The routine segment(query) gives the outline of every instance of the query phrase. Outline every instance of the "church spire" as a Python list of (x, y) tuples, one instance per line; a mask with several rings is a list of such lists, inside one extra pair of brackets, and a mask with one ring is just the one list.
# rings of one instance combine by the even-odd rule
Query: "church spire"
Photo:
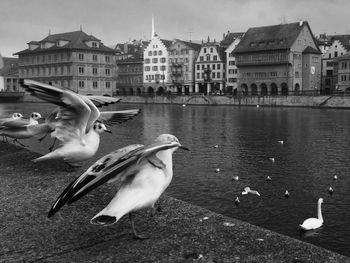
[(155, 34), (154, 25), (154, 17), (152, 13), (152, 34), (151, 32), (152, 36), (151, 34), (151, 40), (153, 38)]

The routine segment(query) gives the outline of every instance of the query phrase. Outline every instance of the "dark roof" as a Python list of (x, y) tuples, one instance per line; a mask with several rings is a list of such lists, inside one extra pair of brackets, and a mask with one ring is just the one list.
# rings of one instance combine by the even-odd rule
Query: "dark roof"
[(167, 48), (168, 48), (172, 45), (172, 41), (170, 40), (160, 39), (166, 47)]
[(0, 70), (0, 76), (3, 76), (17, 74), (18, 72), (18, 58), (6, 57), (2, 57), (3, 62), (3, 66)]
[(233, 32), (231, 33), (229, 32), (220, 43), (221, 46), (228, 47), (232, 42), (238, 38), (242, 38), (245, 33), (246, 32)]
[[(39, 47), (33, 50), (26, 49), (19, 52), (15, 53), (15, 55), (35, 53), (45, 51), (63, 50), (68, 49), (94, 50), (106, 52), (115, 53), (115, 50), (111, 49), (112, 48), (107, 47), (101, 43), (99, 47), (90, 47), (86, 45), (85, 41), (101, 41), (93, 36), (89, 35), (82, 31), (75, 31), (71, 32), (50, 35), (39, 41), (32, 41), (28, 43), (39, 43), (48, 42), (55, 43), (55, 45), (49, 48), (43, 48)], [(70, 42), (63, 46), (57, 46), (56, 44), (58, 40), (64, 40), (68, 41)]]
[(283, 50), (290, 49), (293, 44), (304, 26), (309, 27), (308, 22), (304, 21), (305, 22), (301, 22), (286, 24), (282, 24), (270, 26), (257, 27), (253, 28), (249, 28), (235, 49), (233, 53), (239, 53), (254, 52), (270, 50)]
[(309, 46), (305, 48), (302, 53), (317, 54), (321, 54), (323, 53), (318, 50)]
[(183, 43), (192, 49), (199, 51), (201, 48), (201, 44), (195, 43), (190, 41), (186, 41), (178, 39), (175, 40), (178, 41), (179, 41)]

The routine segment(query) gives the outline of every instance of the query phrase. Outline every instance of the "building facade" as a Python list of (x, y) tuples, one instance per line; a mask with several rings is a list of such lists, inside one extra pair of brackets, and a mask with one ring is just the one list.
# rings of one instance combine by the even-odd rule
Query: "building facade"
[(144, 59), (144, 67), (143, 82), (144, 90), (149, 94), (155, 94), (153, 93), (162, 94), (166, 91), (166, 84), (169, 80), (169, 75), (168, 58), (169, 60), (168, 49), (172, 43), (171, 41), (162, 39), (156, 34), (154, 34), (150, 42), (144, 51), (143, 55)]
[(182, 94), (188, 95), (195, 92), (194, 86), (195, 84), (195, 61), (199, 53), (201, 46), (200, 44), (175, 39), (172, 44), (168, 49), (169, 59), (169, 74), (167, 86), (167, 90), (169, 90), (173, 93)]
[(16, 92), (20, 91), (19, 86), (19, 81), (18, 64), (18, 60), (17, 58), (7, 57), (2, 57), (0, 54), (0, 91), (7, 92)]
[(252, 28), (248, 30), (233, 52), (236, 57), (236, 62), (239, 72), (239, 93), (245, 95), (279, 95), (298, 94), (301, 92), (319, 92), (321, 79), (321, 53), (317, 45), (308, 22), (302, 22)]
[(324, 35), (325, 42), (329, 43), (329, 46), (322, 56), (322, 93), (329, 94), (336, 91), (336, 85), (338, 82), (338, 76), (334, 68), (334, 59), (350, 51), (350, 35)]
[(343, 92), (350, 93), (350, 52), (347, 53), (338, 57), (334, 59), (334, 67), (336, 74), (337, 78), (338, 77), (335, 90), (338, 92)]
[(225, 35), (224, 33), (223, 41), (221, 41), (220, 45), (225, 49), (226, 63), (226, 90), (228, 94), (236, 94), (238, 89), (238, 69), (236, 65), (236, 59), (233, 53), (232, 52), (236, 47), (240, 41), (244, 34), (244, 33), (240, 32), (232, 33), (229, 32)]
[(50, 35), (40, 41), (32, 41), (28, 43), (28, 48), (16, 53), (19, 58), (19, 77), (31, 79), (61, 87), (68, 88), (78, 93), (86, 95), (88, 94), (112, 96), (116, 83), (116, 75), (115, 50), (107, 47), (98, 39), (92, 35), (88, 35), (81, 30), (72, 32)]
[(226, 91), (223, 89), (225, 88), (226, 70), (225, 68), (226, 64), (224, 49), (215, 41), (211, 43), (209, 37), (207, 42), (202, 44), (201, 49), (195, 63), (195, 93), (212, 94), (221, 94)]

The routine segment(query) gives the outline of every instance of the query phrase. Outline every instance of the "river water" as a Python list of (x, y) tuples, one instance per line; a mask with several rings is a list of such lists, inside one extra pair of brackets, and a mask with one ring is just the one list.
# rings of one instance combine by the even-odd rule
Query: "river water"
[[(113, 150), (132, 143), (150, 143), (158, 134), (169, 133), (176, 135), (182, 144), (190, 148), (190, 152), (178, 150), (174, 155), (174, 178), (167, 192), (171, 196), (231, 217), (243, 220), (262, 227), (350, 256), (350, 130), (350, 111), (337, 109), (282, 108), (215, 106), (148, 105), (120, 104), (105, 107), (103, 110), (142, 108), (142, 113), (134, 119), (126, 123), (112, 127), (113, 134), (103, 134), (98, 154), (87, 165), (103, 155)], [(0, 116), (18, 111), (28, 115), (33, 111), (39, 111), (44, 117), (55, 107), (45, 103), (0, 104)], [(321, 197), (325, 199), (322, 209), (325, 224), (315, 232), (308, 232), (301, 235), (298, 226), (308, 217), (317, 217), (317, 200)], [(32, 150), (42, 153), (47, 152), (49, 142), (40, 144), (35, 140), (23, 140)], [(240, 194), (246, 186), (258, 191), (262, 196)], [(238, 196), (241, 203), (236, 207), (234, 200)], [(328, 192), (329, 186), (335, 190), (332, 195)], [(290, 194), (288, 199), (284, 194), (287, 189)], [(239, 181), (233, 180), (234, 176), (239, 176)], [(278, 140), (283, 140), (285, 144), (279, 144)], [(266, 180), (267, 176), (271, 176), (271, 181)], [(273, 156), (276, 162), (270, 161)], [(218, 167), (221, 172), (215, 172)], [(338, 180), (332, 179), (336, 175)]]

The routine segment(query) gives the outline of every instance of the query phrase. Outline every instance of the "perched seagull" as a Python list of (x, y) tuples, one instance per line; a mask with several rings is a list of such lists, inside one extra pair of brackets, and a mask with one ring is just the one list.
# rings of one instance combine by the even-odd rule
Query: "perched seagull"
[(172, 155), (175, 150), (179, 148), (188, 150), (186, 147), (182, 146), (175, 136), (168, 134), (163, 134), (156, 138), (153, 144), (147, 146), (136, 144), (127, 146), (110, 153), (101, 158), (90, 167), (81, 175), (74, 180), (61, 194), (55, 202), (49, 212), (48, 217), (52, 216), (66, 203), (71, 204), (98, 186), (106, 182), (120, 182), (120, 186), (118, 192), (108, 205), (100, 212), (91, 219), (90, 223), (107, 226), (114, 224), (124, 216), (129, 213), (134, 238), (145, 238), (137, 234), (134, 225), (132, 212), (148, 207), (154, 208), (155, 203), (171, 182), (173, 175)]
[(275, 162), (275, 158), (274, 157), (270, 157), (269, 160), (274, 163)]
[(282, 145), (284, 144), (284, 141), (283, 140), (279, 140), (278, 143)]
[(269, 176), (267, 176), (266, 180), (269, 181), (271, 181), (271, 177)]
[(21, 145), (25, 147), (26, 146), (17, 140), (19, 139), (27, 139), (39, 134), (46, 132), (46, 129), (42, 130), (40, 125), (39, 124), (38, 119), (43, 119), (40, 113), (34, 112), (33, 112), (30, 117), (31, 118), (27, 119), (21, 118), (5, 122), (0, 127), (0, 135), (13, 138), (13, 142)]
[(215, 171), (217, 173), (221, 172), (220, 171), (220, 168), (216, 168)]
[[(23, 115), (20, 113), (13, 113), (11, 117), (3, 118), (0, 119), (0, 128), (4, 123), (8, 123), (7, 122), (23, 118)], [(3, 137), (3, 142), (7, 142), (7, 138), (4, 134), (2, 137)]]
[(337, 180), (338, 179), (337, 175), (334, 175), (333, 180)]
[(251, 190), (250, 187), (245, 187), (243, 193), (242, 191), (242, 195), (247, 195), (248, 193), (260, 196), (259, 192), (255, 190)]
[(239, 180), (239, 176), (237, 175), (238, 176), (234, 176), (233, 175), (232, 180), (238, 181)]
[(300, 225), (299, 226), (304, 230), (310, 230), (315, 229), (321, 227), (324, 221), (322, 216), (321, 205), (323, 202), (323, 198), (319, 198), (318, 200), (317, 207), (317, 213), (318, 217), (316, 218), (311, 218), (307, 219)]
[(139, 109), (133, 110), (100, 112), (97, 107), (118, 102), (120, 98), (115, 98), (103, 96), (84, 96), (67, 89), (62, 89), (35, 81), (24, 79), (22, 84), (29, 93), (34, 96), (59, 106), (50, 115), (47, 119), (46, 124), (50, 129), (49, 132), (53, 138), (58, 139), (61, 143), (61, 147), (45, 155), (34, 160), (36, 162), (52, 159), (62, 159), (71, 166), (78, 166), (78, 163), (86, 160), (90, 158), (97, 152), (100, 142), (100, 134), (103, 132), (110, 132), (104, 123), (108, 124), (112, 124), (125, 121), (130, 119), (139, 113)]

